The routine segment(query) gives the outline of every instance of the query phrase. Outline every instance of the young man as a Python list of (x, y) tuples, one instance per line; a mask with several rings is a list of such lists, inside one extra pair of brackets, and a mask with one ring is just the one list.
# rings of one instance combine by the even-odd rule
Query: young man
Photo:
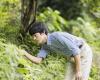
[[(83, 39), (72, 35), (66, 32), (58, 32), (48, 33), (48, 32), (44, 24), (40, 22), (36, 22), (38, 23), (33, 24), (29, 30), (29, 34), (32, 36), (34, 41), (39, 45), (41, 45), (41, 49), (37, 56), (37, 57), (31, 55), (27, 53), (25, 53), (25, 56), (30, 60), (35, 63), (40, 63), (45, 57), (46, 59), (47, 54), (50, 52), (55, 52), (63, 55), (67, 58), (68, 62), (67, 68), (67, 72), (65, 76), (65, 80), (88, 80), (89, 75), (92, 61), (92, 53), (91, 49), (88, 45)], [(73, 62), (72, 60), (73, 58)]]

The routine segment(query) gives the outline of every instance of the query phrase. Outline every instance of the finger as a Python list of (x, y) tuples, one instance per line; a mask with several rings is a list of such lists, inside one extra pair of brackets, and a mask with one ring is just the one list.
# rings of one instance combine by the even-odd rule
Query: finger
[(82, 80), (83, 80), (82, 76), (81, 79)]
[(75, 80), (79, 80), (79, 77), (76, 77)]
[(76, 79), (74, 80), (82, 80), (81, 77), (76, 77)]
[(77, 77), (74, 79), (77, 80)]
[(82, 80), (82, 77), (79, 77), (79, 80)]
[(79, 80), (81, 80), (79, 76), (78, 79)]

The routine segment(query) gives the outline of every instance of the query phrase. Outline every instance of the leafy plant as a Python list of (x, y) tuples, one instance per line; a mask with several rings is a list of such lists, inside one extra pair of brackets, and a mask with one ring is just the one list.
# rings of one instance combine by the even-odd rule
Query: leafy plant
[(57, 10), (53, 10), (49, 7), (47, 8), (37, 16), (37, 20), (40, 21), (42, 21), (46, 23), (48, 27), (49, 31), (52, 31), (50, 32), (55, 31), (60, 31), (64, 30), (67, 26), (67, 22), (64, 18), (60, 16), (60, 12)]

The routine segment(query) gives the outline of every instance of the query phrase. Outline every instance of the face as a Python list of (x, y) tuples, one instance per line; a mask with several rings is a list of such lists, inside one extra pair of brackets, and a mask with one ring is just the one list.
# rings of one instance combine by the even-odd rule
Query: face
[(45, 40), (44, 35), (44, 33), (39, 34), (41, 33), (35, 33), (32, 37), (34, 41), (34, 43), (35, 41), (37, 45), (40, 45), (44, 43), (44, 38)]

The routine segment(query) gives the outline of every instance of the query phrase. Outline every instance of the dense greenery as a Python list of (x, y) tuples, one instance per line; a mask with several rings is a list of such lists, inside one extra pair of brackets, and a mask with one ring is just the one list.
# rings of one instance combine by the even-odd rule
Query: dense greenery
[[(55, 54), (51, 53), (42, 63), (38, 65), (27, 60), (23, 55), (25, 52), (26, 49), (30, 54), (35, 55), (39, 51), (36, 49), (40, 47), (36, 46), (35, 45), (32, 41), (30, 36), (28, 34), (24, 40), (22, 41), (20, 41), (18, 37), (20, 35), (19, 31), (21, 26), (20, 13), (20, 1), (16, 0), (0, 0), (0, 80), (34, 80), (63, 80), (66, 66), (66, 62), (65, 58), (57, 54)], [(75, 1), (70, 0), (66, 0), (66, 2), (63, 0), (55, 0), (50, 2), (49, 7), (47, 7), (49, 2), (49, 0), (44, 0), (42, 3), (40, 0), (39, 6), (39, 10), (37, 16), (37, 21), (42, 21), (46, 23), (50, 32), (57, 31), (66, 31), (72, 34), (85, 38), (87, 42), (91, 45), (94, 53), (94, 55), (100, 54), (100, 49), (99, 51), (100, 43), (100, 29), (99, 25), (100, 19), (100, 1), (98, 0), (93, 1), (91, 0), (73, 0)], [(99, 70), (100, 65), (93, 63), (93, 65), (90, 76), (89, 80), (100, 80), (100, 76), (99, 78), (100, 72), (100, 68)], [(95, 61), (93, 62), (97, 62), (97, 58), (100, 58), (100, 55), (97, 55)], [(70, 3), (72, 2), (73, 4), (72, 5), (68, 5), (68, 1)], [(73, 11), (75, 11), (75, 15), (74, 13)], [(77, 3), (77, 7), (76, 5)], [(81, 5), (82, 3), (82, 7)]]

